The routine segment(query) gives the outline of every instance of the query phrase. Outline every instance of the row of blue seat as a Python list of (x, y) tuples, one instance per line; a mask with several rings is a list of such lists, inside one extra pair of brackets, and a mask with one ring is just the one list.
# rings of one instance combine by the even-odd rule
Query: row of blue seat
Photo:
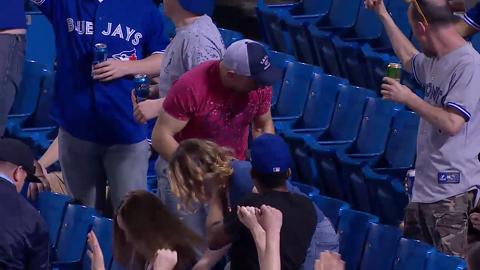
[(450, 269), (455, 270), (466, 269), (465, 262), (460, 258), (446, 255), (441, 253), (433, 247), (417, 240), (402, 238), (402, 231), (397, 227), (380, 224), (377, 216), (364, 212), (353, 210), (349, 204), (343, 201), (325, 196), (319, 195), (319, 190), (312, 186), (304, 184), (294, 183), (301, 191), (310, 196), (312, 200), (324, 213), (331, 221), (339, 235), (340, 247), (340, 253), (343, 259), (346, 263), (346, 270), (419, 270), (423, 269), (428, 270), (445, 270)]
[[(330, 220), (339, 234), (340, 242), (340, 252), (348, 270), (444, 270), (465, 269), (465, 263), (459, 258), (442, 254), (430, 246), (415, 240), (406, 239), (401, 237), (402, 233), (398, 228), (380, 224), (378, 217), (367, 213), (350, 209), (350, 204), (339, 200), (319, 195), (319, 191), (311, 186), (295, 183), (300, 190), (310, 196), (312, 200), (325, 214)], [(50, 245), (53, 251), (53, 267), (57, 269), (90, 269), (90, 259), (85, 255), (87, 233), (92, 229), (96, 234), (104, 254), (104, 262), (107, 269), (119, 269), (118, 265), (113, 261), (112, 248), (113, 222), (109, 219), (99, 217), (94, 209), (71, 203), (71, 197), (48, 192), (44, 192), (39, 195), (37, 207), (48, 224), (50, 236)]]

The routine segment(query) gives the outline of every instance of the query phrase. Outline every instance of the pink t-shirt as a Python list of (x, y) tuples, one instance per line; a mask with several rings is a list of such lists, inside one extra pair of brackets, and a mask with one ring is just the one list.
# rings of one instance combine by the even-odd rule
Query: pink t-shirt
[(208, 61), (196, 67), (179, 78), (172, 86), (163, 105), (165, 111), (174, 118), (188, 122), (187, 126), (174, 137), (179, 142), (192, 138), (206, 139), (214, 142), (219, 145), (233, 149), (236, 157), (244, 161), (247, 148), (249, 126), (255, 118), (265, 114), (269, 111), (271, 105), (272, 91), (271, 87), (258, 89), (245, 94), (238, 93), (226, 88), (221, 84), (219, 72), (219, 61)]

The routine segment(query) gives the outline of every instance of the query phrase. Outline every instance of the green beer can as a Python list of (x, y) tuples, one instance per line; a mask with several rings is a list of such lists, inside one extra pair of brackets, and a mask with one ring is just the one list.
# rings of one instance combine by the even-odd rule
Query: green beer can
[(402, 67), (402, 65), (398, 63), (390, 63), (389, 65), (388, 63), (387, 69), (386, 76), (393, 79), (397, 80), (399, 83), (401, 79)]

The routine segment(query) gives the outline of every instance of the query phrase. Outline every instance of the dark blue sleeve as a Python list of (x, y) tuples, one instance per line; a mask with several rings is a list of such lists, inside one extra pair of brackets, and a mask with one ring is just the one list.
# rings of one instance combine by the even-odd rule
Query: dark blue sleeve
[(145, 57), (146, 57), (152, 54), (159, 53), (163, 53), (168, 45), (169, 41), (166, 35), (165, 30), (164, 23), (162, 19), (162, 16), (156, 7), (155, 7), (152, 2), (150, 10), (150, 17), (147, 23), (148, 27), (148, 34), (145, 45), (145, 53), (146, 51)]
[(49, 269), (49, 236), (45, 222), (38, 216), (38, 221), (35, 230), (30, 237), (30, 248), (28, 251), (27, 256), (26, 269), (31, 270), (45, 270)]
[(463, 18), (466, 23), (472, 27), (478, 30), (480, 30), (480, 3), (477, 3), (474, 7), (470, 9), (465, 13), (464, 18)]

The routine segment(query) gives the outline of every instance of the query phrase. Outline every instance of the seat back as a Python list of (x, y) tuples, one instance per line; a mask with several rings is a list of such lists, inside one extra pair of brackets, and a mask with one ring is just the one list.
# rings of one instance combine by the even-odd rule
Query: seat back
[[(376, 14), (372, 10), (361, 7), (359, 10), (358, 17), (354, 29), (354, 33), (355, 37), (359, 38), (370, 39), (375, 39), (380, 37), (383, 30), (383, 26)], [(389, 0), (384, 0), (385, 5), (388, 5)]]
[(402, 231), (396, 227), (385, 225), (371, 223), (366, 243), (365, 244), (360, 270), (383, 269), (391, 269), (393, 265), (397, 251), (397, 246), (399, 241), (402, 236)]
[(393, 168), (404, 167), (412, 167), (415, 160), (417, 142), (416, 141), (419, 123), (419, 116), (415, 112), (404, 110), (406, 111), (401, 111), (394, 117), (388, 140), (384, 157), (388, 167)]
[(345, 79), (329, 75), (324, 74), (320, 76), (315, 76), (311, 83), (309, 96), (304, 111), (303, 116), (299, 123), (299, 128), (328, 128), (334, 112), (336, 100), (340, 89), (348, 83)]
[(342, 210), (342, 214), (338, 226), (339, 242), (340, 246), (339, 251), (343, 259), (346, 263), (346, 270), (357, 270), (360, 263), (368, 233), (370, 223), (378, 223), (379, 221), (378, 217), (364, 212), (357, 211), (350, 209)]
[(292, 43), (291, 38), (287, 31), (285, 31), (282, 25), (282, 21), (286, 15), (284, 12), (278, 11), (277, 12), (269, 9), (265, 9), (263, 15), (264, 13), (265, 22), (268, 26), (267, 30), (268, 30), (272, 39), (271, 45), (275, 50), (280, 51), (287, 53), (292, 54), (293, 50), (292, 49)]
[(277, 102), (285, 75), (287, 68), (289, 63), (291, 63), (295, 61), (295, 57), (291, 55), (282, 52), (274, 51), (270, 51), (268, 52), (272, 65), (282, 70), (282, 77), (281, 81), (276, 82), (272, 87), (272, 106), (275, 106)]
[(480, 52), (480, 35), (473, 35), (471, 39), (472, 46), (478, 51)]
[(91, 228), (93, 220), (93, 216), (96, 214), (94, 209), (79, 205), (72, 204), (68, 204), (65, 213), (55, 249), (56, 253), (57, 262), (81, 262), (85, 251), (87, 235)]
[(378, 98), (372, 98), (367, 98), (367, 103), (357, 140), (355, 146), (355, 153), (382, 153), (384, 152), (392, 120), (394, 116), (398, 111), (396, 107), (396, 103)]
[(331, 26), (340, 27), (350, 27), (354, 26), (355, 22), (356, 22), (360, 5), (364, 1), (358, 0), (333, 0), (329, 14), (328, 13), (329, 18), (329, 22)]
[(424, 269), (429, 251), (433, 251), (434, 249), (433, 247), (427, 244), (417, 240), (402, 238), (399, 243), (395, 262), (392, 270), (401, 270), (420, 269)]
[(22, 74), (22, 80), (19, 87), (17, 90), (14, 103), (10, 111), (10, 114), (32, 114), (36, 109), (38, 100), (43, 83), (48, 72), (47, 71), (45, 65), (39, 63), (34, 61), (25, 61)]
[(361, 49), (365, 62), (368, 73), (370, 79), (368, 80), (371, 85), (369, 87), (370, 89), (374, 89), (375, 91), (379, 91), (383, 79), (386, 75), (386, 71), (388, 63), (393, 59), (388, 55), (375, 52), (367, 43)]
[(347, 203), (343, 201), (336, 199), (320, 195), (317, 195), (311, 198), (314, 202), (325, 215), (327, 217), (328, 217), (335, 229), (337, 229), (339, 220), (344, 210), (349, 209), (350, 209), (350, 205)]
[(308, 64), (297, 62), (292, 62), (288, 64), (280, 92), (278, 101), (272, 113), (274, 117), (299, 117), (302, 115), (305, 104), (308, 97), (311, 82), (314, 77), (321, 73), (321, 70), (317, 67)]
[(38, 197), (37, 206), (41, 216), (46, 222), (48, 228), (49, 234), (49, 243), (50, 247), (54, 247), (60, 230), (65, 210), (67, 204), (72, 198), (61, 194), (48, 192), (41, 192)]
[(55, 34), (52, 25), (46, 16), (39, 12), (26, 13), (27, 23), (27, 32), (26, 36), (28, 41), (26, 45), (25, 55), (25, 59), (32, 60), (45, 65), (49, 69), (53, 69), (56, 56)]
[(319, 195), (320, 193), (319, 189), (311, 185), (306, 184), (298, 182), (291, 181), (291, 184), (295, 187), (300, 191), (306, 195), (310, 197), (313, 197)]
[(302, 7), (303, 15), (320, 14), (324, 14), (328, 12), (330, 8), (332, 0), (324, 0), (320, 1), (316, 0), (303, 0), (301, 5)]
[[(98, 240), (98, 242), (103, 253), (105, 269), (109, 269), (113, 258), (113, 221), (110, 219), (98, 217), (94, 217), (93, 222), (92, 230), (95, 234)], [(91, 270), (91, 261), (89, 257), (85, 256), (83, 260), (83, 270)]]
[[(396, 24), (408, 39), (411, 35), (411, 28), (408, 22), (407, 12), (409, 4), (402, 0), (390, 0), (387, 6), (388, 10)], [(391, 47), (391, 43), (385, 30), (383, 30), (381, 36), (380, 47)]]
[(358, 87), (350, 86), (340, 88), (335, 109), (328, 133), (332, 140), (353, 140), (357, 135), (361, 123), (367, 97), (374, 97), (377, 95), (370, 90)]
[(426, 265), (425, 270), (460, 270), (467, 269), (466, 264), (464, 260), (458, 257), (454, 256), (450, 256), (443, 253), (441, 253), (435, 250), (429, 254)]
[(227, 29), (221, 28), (219, 28), (219, 31), (222, 37), (225, 47), (228, 48), (231, 44), (244, 38), (243, 34), (239, 33), (239, 32)]

